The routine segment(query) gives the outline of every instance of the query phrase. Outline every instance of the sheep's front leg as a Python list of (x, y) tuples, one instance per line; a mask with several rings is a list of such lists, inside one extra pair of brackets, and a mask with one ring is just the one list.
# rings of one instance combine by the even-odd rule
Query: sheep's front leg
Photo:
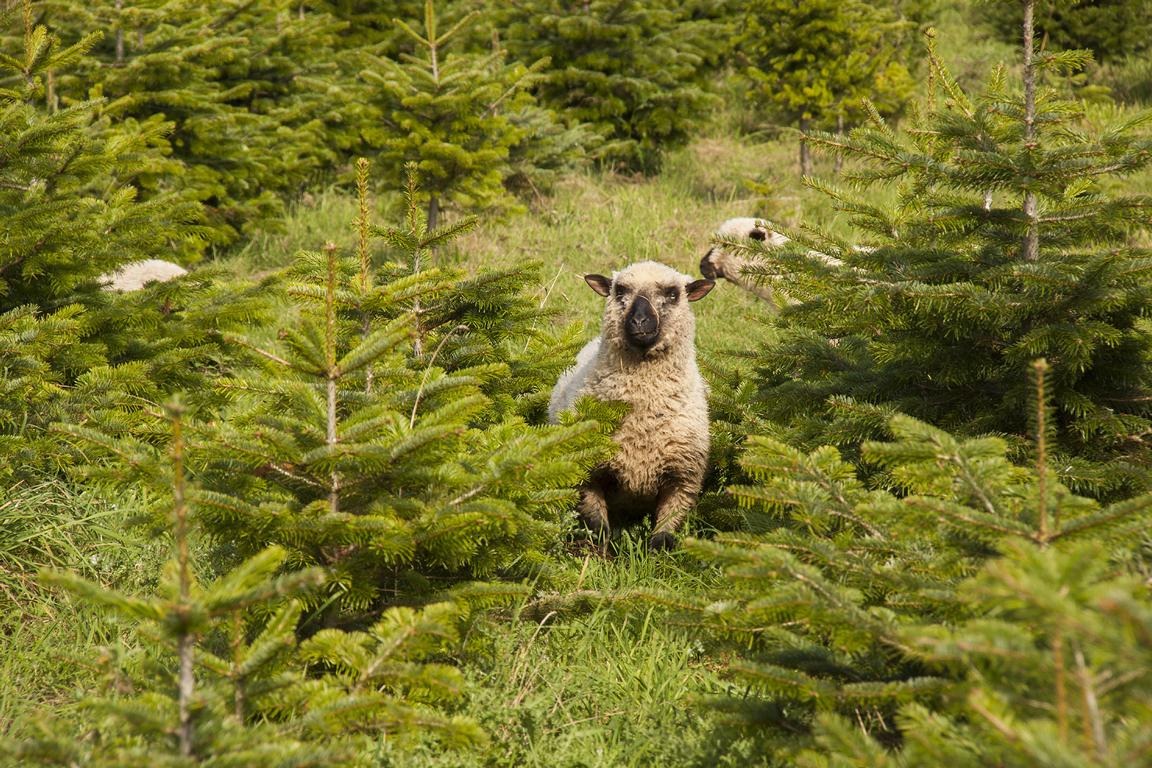
[(648, 543), (649, 548), (653, 550), (671, 549), (676, 545), (677, 539), (675, 534), (688, 512), (695, 503), (699, 493), (699, 486), (681, 481), (676, 481), (661, 491), (657, 501), (653, 531)]
[(592, 481), (581, 488), (581, 496), (578, 506), (578, 517), (591, 533), (602, 551), (606, 551), (610, 530), (607, 504), (603, 488), (599, 483)]

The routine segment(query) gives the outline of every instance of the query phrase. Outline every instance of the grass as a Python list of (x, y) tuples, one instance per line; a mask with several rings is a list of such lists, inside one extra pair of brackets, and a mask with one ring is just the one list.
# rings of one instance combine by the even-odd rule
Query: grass
[(95, 686), (100, 676), (92, 649), (119, 641), (119, 629), (93, 611), (63, 595), (40, 586), (35, 575), (42, 568), (70, 568), (91, 579), (130, 590), (147, 588), (155, 583), (164, 552), (161, 546), (147, 540), (127, 520), (142, 503), (131, 496), (115, 502), (58, 481), (12, 488), (0, 503), (0, 600), (6, 607), (0, 614), (0, 735), (21, 736), (38, 720), (41, 706), (65, 714), (74, 700), (73, 690)]
[(756, 764), (756, 741), (698, 702), (703, 697), (725, 692), (728, 685), (689, 628), (665, 624), (656, 610), (631, 604), (617, 609), (612, 602), (644, 588), (690, 593), (712, 584), (716, 574), (688, 560), (682, 553), (648, 556), (639, 537), (625, 536), (615, 559), (586, 558), (566, 561), (576, 588), (598, 592), (611, 598), (587, 610), (544, 610), (524, 605), (510, 620), (480, 623), (469, 640), (464, 665), (473, 687), (466, 711), (481, 722), (494, 744), (482, 754), (447, 754), (428, 749), (403, 755), (404, 766), (608, 767), (666, 765), (689, 766), (735, 766)]

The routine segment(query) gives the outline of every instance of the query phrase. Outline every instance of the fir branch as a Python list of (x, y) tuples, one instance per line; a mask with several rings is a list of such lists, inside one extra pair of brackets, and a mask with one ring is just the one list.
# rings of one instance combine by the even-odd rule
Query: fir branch
[(410, 428), (415, 425), (417, 411), (427, 382), (428, 376), (437, 357), (444, 346), (455, 332), (465, 332), (469, 330), (465, 325), (457, 325), (444, 335), (424, 368), (420, 383), (415, 396), (410, 416), (409, 423)]
[(284, 358), (264, 350), (240, 336), (228, 333), (223, 335), (226, 341), (237, 344), (244, 347), (273, 362), (290, 369), (294, 368), (294, 364)]

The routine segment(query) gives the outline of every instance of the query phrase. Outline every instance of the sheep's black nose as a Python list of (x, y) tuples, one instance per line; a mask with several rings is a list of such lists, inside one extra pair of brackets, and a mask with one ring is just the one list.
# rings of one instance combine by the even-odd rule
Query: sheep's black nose
[(717, 269), (712, 260), (714, 249), (710, 249), (705, 255), (700, 262), (700, 271), (703, 276), (710, 279), (715, 279), (719, 277), (723, 277)]
[(647, 298), (640, 296), (635, 299), (625, 318), (625, 332), (631, 342), (638, 346), (646, 348), (652, 346), (658, 338), (659, 330), (659, 322), (657, 314)]

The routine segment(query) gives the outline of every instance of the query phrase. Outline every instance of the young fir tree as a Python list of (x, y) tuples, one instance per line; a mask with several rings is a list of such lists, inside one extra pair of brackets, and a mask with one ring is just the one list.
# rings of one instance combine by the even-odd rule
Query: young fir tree
[(716, 702), (763, 729), (778, 758), (792, 762), (804, 751), (804, 765), (913, 765), (955, 760), (959, 765), (1115, 765), (1136, 759), (1148, 746), (1149, 705), (1147, 636), (1152, 609), (1140, 569), (1140, 537), (1152, 519), (1152, 496), (1146, 495), (1104, 506), (1071, 493), (1056, 480), (1046, 457), (1047, 410), (1041, 406), (1035, 421), (1038, 460), (1032, 469), (1009, 463), (1004, 442), (994, 438), (959, 439), (907, 416), (894, 417), (890, 425), (895, 441), (866, 443), (863, 457), (881, 468), (893, 491), (868, 490), (851, 465), (831, 446), (806, 454), (770, 438), (752, 437), (742, 463), (755, 482), (730, 489), (745, 509), (758, 511), (770, 532), (685, 543), (690, 552), (723, 569), (728, 577), (715, 602), (701, 601), (696, 613), (716, 641), (734, 640), (740, 651), (726, 669), (746, 687), (746, 696)]
[[(910, 23), (898, 18), (894, 10), (875, 3), (836, 0), (796, 3), (785, 0), (751, 0), (738, 4), (743, 16), (734, 45), (735, 55), (763, 108), (789, 125), (796, 125), (803, 136), (815, 128), (831, 129), (859, 123), (864, 116), (864, 99), (871, 100), (887, 116), (899, 116), (905, 111), (915, 86), (909, 73), (915, 64), (912, 48), (906, 44)], [(810, 146), (802, 139), (800, 143), (800, 173), (805, 176), (813, 174)]]
[(328, 589), (334, 621), (465, 578), (539, 574), (548, 562), (545, 553), (560, 538), (576, 481), (611, 447), (604, 430), (591, 421), (551, 427), (528, 426), (523, 415), (540, 413), (548, 381), (563, 365), (553, 338), (533, 327), (542, 315), (521, 293), (529, 274), (505, 273), (470, 278), (424, 266), (418, 256), (456, 236), (467, 224), (427, 233), (414, 189), (409, 188), (409, 229), (393, 231), (388, 239), (408, 249), (409, 262), (373, 275), (367, 239), (371, 230), (363, 214), (359, 228), (364, 239), (354, 260), (343, 258), (332, 248), (306, 256), (298, 268), (291, 323), (280, 331), (280, 343), (236, 337), (260, 365), (239, 369), (218, 385), (235, 400), (194, 452), (206, 488), (201, 503), (210, 533), (221, 545), (243, 553), (275, 543), (288, 548), (295, 563), (324, 565), (332, 574)]
[(502, 182), (510, 175), (509, 150), (524, 138), (511, 116), (533, 100), (526, 90), (545, 60), (529, 66), (505, 63), (500, 50), (489, 54), (447, 53), (449, 44), (476, 21), (476, 14), (468, 14), (445, 31), (440, 31), (433, 1), (426, 0), (421, 31), (397, 18), (396, 23), (416, 46), (417, 54), (401, 53), (398, 60), (375, 55), (368, 58), (362, 76), (368, 87), (368, 99), (380, 105), (381, 122), (365, 131), (367, 142), (379, 152), (379, 162), (390, 177), (398, 180), (407, 164), (414, 163), (418, 171), (420, 185), (427, 198), (427, 225), (430, 230), (438, 229), (441, 208), (451, 205), (478, 210), (510, 202)]
[(0, 743), (0, 752), (24, 764), (112, 766), (223, 765), (251, 766), (347, 765), (378, 742), (381, 733), (393, 737), (434, 733), (453, 745), (480, 744), (484, 737), (474, 722), (441, 714), (430, 705), (458, 698), (463, 680), (457, 669), (422, 661), (457, 642), (463, 608), (447, 603), (388, 612), (366, 632), (323, 631), (300, 643), (296, 637), (302, 611), (301, 598), (325, 582), (320, 569), (284, 572), (289, 553), (278, 547), (267, 548), (212, 581), (198, 580), (191, 550), (195, 492), (186, 479), (182, 406), (170, 404), (171, 451), (77, 427), (61, 427), (71, 434), (124, 458), (108, 474), (140, 485), (171, 484), (173, 556), (154, 597), (123, 594), (63, 571), (43, 575), (88, 604), (104, 608), (135, 625), (140, 659), (107, 658), (113, 680), (106, 694), (82, 700), (84, 734), (68, 733), (64, 726), (44, 727), (41, 736), (18, 743)]
[(29, 303), (44, 311), (64, 305), (82, 293), (95, 292), (97, 276), (132, 260), (149, 256), (189, 233), (183, 224), (196, 214), (186, 206), (179, 206), (168, 194), (141, 202), (132, 181), (160, 155), (153, 147), (165, 129), (160, 125), (111, 124), (99, 115), (103, 107), (99, 101), (81, 101), (59, 108), (49, 86), (82, 64), (85, 53), (99, 37), (93, 34), (66, 48), (44, 26), (34, 24), (33, 9), (28, 1), (0, 16), (0, 26), (20, 29), (18, 36), (3, 39), (12, 46), (0, 58), (0, 217), (4, 222), (4, 236), (0, 245), (0, 313)]
[(591, 0), (579, 4), (553, 0), (530, 0), (516, 3), (487, 3), (490, 26), (513, 58), (526, 61), (546, 57), (552, 63), (534, 88), (542, 104), (557, 111), (571, 124), (588, 123), (603, 140), (595, 155), (605, 167), (652, 173), (659, 170), (664, 152), (686, 142), (716, 100), (704, 88), (723, 47), (715, 19), (693, 17), (693, 9), (679, 2), (623, 0)]
[[(933, 78), (944, 95), (905, 132), (896, 133), (877, 117), (842, 141), (827, 133), (812, 140), (859, 162), (849, 190), (816, 183), (866, 236), (853, 246), (815, 232), (797, 236), (802, 246), (761, 253), (786, 294), (799, 301), (783, 311), (780, 340), (762, 355), (760, 411), (809, 446), (827, 442), (848, 447), (876, 432), (895, 409), (961, 433), (1026, 434), (1027, 365), (1039, 355), (1050, 359), (1057, 431), (1053, 448), (1063, 480), (1079, 491), (1105, 495), (1127, 484), (1146, 486), (1146, 434), (1149, 428), (1151, 336), (1141, 318), (1151, 310), (1152, 263), (1135, 234), (1148, 223), (1149, 196), (1117, 193), (1113, 182), (1152, 163), (1152, 139), (1139, 130), (1149, 116), (1125, 117), (1095, 137), (1079, 129), (1081, 107), (1038, 85), (1040, 71), (1055, 73), (1084, 62), (1080, 53), (1036, 55), (1028, 26), (1023, 89), (1013, 88), (1005, 72), (996, 72), (980, 96), (969, 99), (930, 51)], [(813, 258), (803, 247), (814, 247), (835, 259)]]

